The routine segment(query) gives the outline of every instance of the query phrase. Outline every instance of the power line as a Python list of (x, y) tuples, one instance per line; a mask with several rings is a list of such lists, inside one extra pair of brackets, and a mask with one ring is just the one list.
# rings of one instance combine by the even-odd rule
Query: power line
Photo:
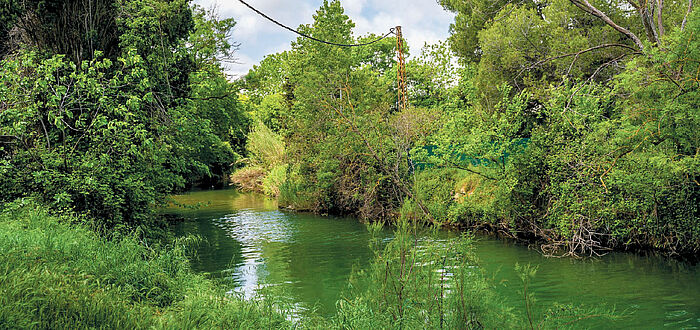
[(283, 24), (268, 16), (262, 12), (242, 0), (238, 0), (247, 7), (268, 20), (283, 28), (301, 36), (305, 38), (313, 40), (322, 43), (335, 46), (344, 47), (357, 47), (369, 45), (380, 41), (386, 38), (390, 35), (395, 33), (395, 29), (391, 28), (388, 33), (377, 39), (369, 42), (358, 44), (343, 44), (326, 41), (319, 39), (315, 38), (311, 36), (298, 31)]

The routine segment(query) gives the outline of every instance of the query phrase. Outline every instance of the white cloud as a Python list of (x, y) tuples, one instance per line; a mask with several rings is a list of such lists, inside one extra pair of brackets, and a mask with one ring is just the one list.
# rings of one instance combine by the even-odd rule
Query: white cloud
[[(349, 17), (356, 23), (355, 35), (360, 36), (368, 33), (383, 34), (393, 27), (401, 24), (404, 37), (415, 55), (425, 42), (434, 43), (448, 37), (449, 26), (453, 19), (453, 14), (447, 12), (434, 0), (404, 0), (400, 2), (381, 0), (340, 0)], [(195, 0), (196, 3), (206, 8), (216, 5), (221, 17), (233, 17), (237, 23), (232, 36), (233, 40), (241, 44), (237, 57), (241, 63), (229, 68), (229, 72), (241, 76), (268, 54), (290, 49), (290, 43), (298, 37), (260, 16), (236, 0)], [(321, 5), (322, 0), (246, 0), (249, 4), (285, 25), (295, 28), (299, 25), (312, 23), (315, 10)]]
[(341, 3), (347, 14), (352, 17), (353, 16), (358, 16), (362, 14), (362, 11), (368, 1), (369, 0), (343, 0), (345, 1), (341, 1)]

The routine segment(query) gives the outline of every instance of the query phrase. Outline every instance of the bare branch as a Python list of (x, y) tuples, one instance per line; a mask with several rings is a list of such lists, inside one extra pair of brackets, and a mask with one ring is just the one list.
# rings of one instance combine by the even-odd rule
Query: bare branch
[(576, 56), (592, 51), (603, 48), (612, 47), (617, 47), (626, 48), (636, 52), (638, 50), (634, 48), (627, 45), (621, 44), (602, 44), (586, 49), (576, 52), (560, 55), (548, 58), (537, 62), (526, 69), (528, 70), (543, 64), (547, 62), (567, 57)]
[[(647, 39), (656, 44), (659, 45), (659, 40), (653, 20), (653, 14), (649, 11), (653, 12), (653, 8), (649, 8), (648, 4), (648, 0), (644, 5), (637, 9), (641, 19), (647, 36)], [(653, 7), (653, 2), (651, 6)]]
[(48, 150), (51, 151), (51, 147), (50, 138), (48, 132), (44, 123), (43, 118), (40, 117), (39, 120), (45, 136)]
[(665, 30), (663, 24), (663, 11), (664, 5), (663, 0), (657, 0), (657, 26), (659, 38), (663, 37), (664, 33), (665, 35)]
[(569, 0), (571, 3), (594, 16), (599, 18), (619, 32), (623, 34), (632, 40), (639, 48), (639, 50), (643, 50), (644, 46), (640, 39), (636, 35), (630, 31), (620, 26), (613, 21), (605, 14), (595, 7), (587, 0)]
[(592, 81), (599, 72), (606, 67), (612, 64), (617, 62), (625, 57), (629, 55), (630, 54), (624, 54), (620, 56), (615, 58), (610, 61), (603, 64), (598, 67), (592, 75), (588, 78), (587, 82), (583, 84), (578, 88), (572, 94), (569, 99), (566, 106), (566, 109), (569, 109), (574, 97), (587, 83)]
[(0, 135), (0, 143), (3, 144), (15, 144), (18, 142), (14, 141), (1, 141), (4, 139), (9, 139), (20, 140), (20, 138), (14, 135)]
[(681, 30), (682, 32), (685, 28), (687, 21), (687, 19), (689, 15), (692, 11), (692, 0), (689, 0), (688, 9), (684, 18), (681, 25)]

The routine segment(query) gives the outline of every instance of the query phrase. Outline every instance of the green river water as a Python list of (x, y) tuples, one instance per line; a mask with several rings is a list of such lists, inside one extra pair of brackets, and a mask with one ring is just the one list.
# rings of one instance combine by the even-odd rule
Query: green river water
[[(279, 210), (275, 202), (255, 194), (242, 194), (232, 190), (194, 192), (174, 197), (178, 202), (186, 204), (207, 203), (198, 209), (168, 208), (166, 213), (182, 216), (186, 220), (175, 225), (174, 230), (179, 235), (196, 234), (204, 239), (192, 261), (193, 268), (212, 277), (230, 279), (231, 291), (248, 298), (262, 287), (279, 289), (296, 310), (328, 316), (334, 313), (336, 301), (341, 298), (353, 269), (366, 266), (373, 255), (368, 246), (369, 234), (365, 226), (355, 219), (320, 216)], [(554, 302), (613, 307), (630, 315), (614, 323), (599, 321), (587, 322), (584, 326), (597, 328), (700, 329), (700, 266), (655, 256), (644, 256), (628, 253), (611, 253), (600, 258), (582, 260), (546, 258), (536, 251), (510, 241), (478, 236), (474, 247), (481, 264), (507, 303), (516, 308), (522, 307), (521, 284), (514, 270), (515, 263), (537, 265), (539, 269), (530, 289), (534, 292), (539, 305), (548, 306)], [(449, 240), (450, 233), (444, 233), (444, 239)]]

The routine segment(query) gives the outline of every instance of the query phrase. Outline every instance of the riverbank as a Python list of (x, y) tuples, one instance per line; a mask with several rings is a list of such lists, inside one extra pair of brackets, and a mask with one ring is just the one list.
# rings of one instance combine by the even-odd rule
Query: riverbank
[[(399, 177), (375, 174), (376, 168), (366, 170), (378, 177), (361, 184), (365, 171), (344, 172), (336, 168), (316, 178), (296, 162), (288, 157), (283, 136), (259, 123), (248, 138), (248, 152), (251, 156), (246, 166), (237, 170), (228, 177), (226, 185), (234, 186), (241, 191), (265, 194), (276, 201), (282, 209), (326, 215), (351, 216), (370, 222), (394, 223), (407, 220), (466, 231), (484, 230), (534, 245), (545, 255), (559, 257), (599, 256), (612, 251), (637, 252), (651, 252), (695, 263), (700, 256), (700, 230), (693, 200), (697, 199), (696, 187), (684, 192), (687, 196), (679, 199), (682, 203), (630, 191), (627, 184), (621, 184), (616, 194), (595, 184), (584, 193), (553, 190), (548, 178), (532, 176), (532, 163), (543, 161), (534, 152), (539, 142), (534, 140), (518, 143), (519, 152), (511, 154), (503, 166), (512, 167), (512, 177), (475, 159), (464, 167), (442, 166), (425, 162), (414, 164)], [(319, 181), (321, 177), (328, 181), (321, 185)], [(676, 203), (678, 208), (663, 203)], [(650, 182), (645, 189), (653, 187)]]
[[(332, 318), (337, 316), (337, 301), (355, 297), (347, 292), (349, 281), (359, 272), (369, 270), (377, 252), (369, 247), (372, 237), (364, 224), (352, 217), (318, 216), (311, 213), (293, 212), (278, 208), (274, 200), (256, 194), (238, 193), (234, 190), (192, 192), (174, 197), (179, 203), (207, 205), (197, 210), (173, 208), (167, 211), (187, 219), (174, 225), (177, 235), (197, 234), (204, 238), (204, 243), (197, 250), (197, 257), (192, 259), (192, 268), (210, 277), (231, 280), (225, 284), (232, 291), (252, 296), (259, 288), (273, 288), (300, 311)], [(470, 248), (476, 257), (472, 269), (484, 272), (487, 282), (500, 300), (498, 305), (511, 307), (522, 314), (525, 308), (522, 292), (522, 281), (514, 266), (530, 264), (538, 269), (528, 288), (536, 297), (535, 311), (539, 316), (557, 303), (579, 306), (606, 306), (628, 316), (613, 324), (608, 319), (594, 318), (577, 327), (600, 328), (659, 328), (667, 324), (691, 328), (698, 325), (700, 306), (696, 298), (700, 293), (699, 267), (660, 256), (613, 252), (599, 258), (546, 258), (536, 249), (509, 239), (496, 239), (490, 236), (475, 235)], [(439, 230), (436, 238), (429, 232), (417, 239), (420, 246), (427, 247), (429, 242), (451, 246), (459, 232)], [(389, 242), (395, 233), (386, 227), (379, 236), (383, 242)]]
[[(472, 173), (454, 169), (427, 169), (417, 173), (417, 178), (414, 183), (414, 199), (408, 198), (391, 210), (382, 209), (380, 213), (364, 213), (362, 209), (320, 208), (318, 202), (310, 201), (308, 193), (290, 188), (284, 175), (276, 174), (259, 169), (254, 171), (244, 167), (224, 185), (244, 193), (254, 193), (263, 194), (276, 201), (280, 209), (297, 212), (305, 212), (322, 215), (351, 216), (367, 222), (378, 221), (391, 224), (402, 219), (407, 219), (463, 232), (475, 231), (501, 238), (509, 239), (531, 246), (547, 257), (598, 257), (611, 252), (621, 252), (659, 255), (696, 265), (700, 260), (697, 245), (676, 245), (668, 245), (668, 237), (658, 237), (656, 229), (612, 229), (620, 226), (620, 222), (612, 218), (601, 219), (596, 225), (591, 222), (581, 223), (575, 221), (563, 225), (550, 221), (547, 214), (537, 214), (531, 210), (535, 205), (528, 206), (522, 201), (512, 201), (509, 194), (502, 194), (498, 183), (480, 178)], [(688, 232), (696, 232), (700, 227), (692, 228), (695, 219), (690, 219), (683, 223)], [(677, 232), (678, 235), (690, 236), (697, 235)], [(518, 210), (524, 211), (523, 215), (517, 215)], [(420, 199), (422, 207), (415, 201)], [(644, 224), (634, 224), (645, 228)], [(248, 176), (253, 171), (255, 175)], [(274, 180), (267, 178), (275, 176)]]
[[(110, 329), (177, 328), (334, 329), (361, 328), (470, 327), (474, 326), (521, 327), (531, 318), (545, 327), (562, 325), (561, 319), (570, 321), (593, 314), (593, 310), (567, 307), (558, 311), (529, 311), (507, 307), (496, 294), (482, 272), (475, 271), (470, 239), (465, 237), (457, 244), (446, 245), (415, 246), (416, 238), (407, 228), (397, 232), (390, 243), (377, 245), (370, 265), (357, 271), (349, 283), (354, 289), (337, 302), (337, 312), (326, 318), (310, 315), (298, 317), (281, 296), (269, 291), (247, 300), (228, 293), (229, 289), (191, 271), (187, 256), (192, 254), (193, 238), (182, 238), (168, 245), (145, 241), (136, 234), (113, 233), (105, 238), (81, 223), (79, 217), (53, 216), (43, 207), (33, 202), (20, 200), (6, 205), (0, 216), (0, 286), (0, 327), (33, 328), (105, 328)], [(531, 276), (534, 270), (527, 268), (524, 272)], [(386, 272), (393, 274), (390, 278), (383, 277)], [(549, 319), (552, 314), (563, 318)]]
[(266, 329), (291, 327), (290, 322), (270, 304), (263, 301), (243, 301), (233, 298), (211, 281), (191, 271), (186, 254), (190, 239), (181, 239), (167, 246), (140, 240), (138, 234), (126, 235), (116, 232), (105, 238), (83, 225), (75, 218), (51, 216), (43, 207), (29, 201), (20, 201), (6, 205), (0, 217), (0, 328), (100, 328), (115, 329), (178, 328), (251, 328)]

